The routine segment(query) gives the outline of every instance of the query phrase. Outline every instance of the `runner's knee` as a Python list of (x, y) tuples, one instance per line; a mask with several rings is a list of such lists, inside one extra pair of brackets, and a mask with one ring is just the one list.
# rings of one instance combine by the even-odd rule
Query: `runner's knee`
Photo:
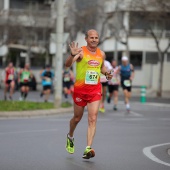
[(74, 116), (74, 118), (73, 118), (75, 123), (78, 124), (80, 122), (81, 118), (80, 116)]
[(97, 115), (92, 115), (94, 116), (90, 116), (89, 115), (88, 120), (89, 125), (96, 123), (97, 119)]

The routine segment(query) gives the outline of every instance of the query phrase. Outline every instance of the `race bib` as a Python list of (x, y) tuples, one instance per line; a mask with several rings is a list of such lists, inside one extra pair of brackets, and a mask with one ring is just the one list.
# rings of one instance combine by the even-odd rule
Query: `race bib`
[(89, 84), (94, 85), (98, 84), (98, 82), (99, 76), (97, 72), (88, 70), (87, 72), (86, 70), (85, 84)]
[(29, 75), (26, 74), (23, 76), (24, 82), (28, 82), (29, 78)]
[(64, 78), (64, 82), (69, 82), (70, 81), (70, 77), (65, 76)]
[(112, 77), (111, 82), (110, 80), (111, 84), (117, 84), (118, 82), (116, 77)]
[(51, 78), (47, 78), (46, 80), (47, 82), (51, 82)]
[(124, 84), (126, 87), (130, 87), (131, 85), (131, 81), (129, 80), (124, 80)]
[(8, 79), (9, 80), (13, 80), (14, 79), (14, 75), (13, 74), (9, 74)]

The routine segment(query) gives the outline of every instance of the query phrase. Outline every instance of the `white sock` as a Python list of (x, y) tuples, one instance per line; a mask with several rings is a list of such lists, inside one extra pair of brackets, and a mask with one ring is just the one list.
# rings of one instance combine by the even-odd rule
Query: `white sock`
[(130, 109), (130, 104), (128, 104), (130, 103), (126, 104), (126, 109)]
[(68, 138), (72, 140), (74, 139), (74, 137), (70, 137), (70, 135), (68, 133)]
[(88, 148), (92, 148), (89, 146), (87, 146), (86, 149)]

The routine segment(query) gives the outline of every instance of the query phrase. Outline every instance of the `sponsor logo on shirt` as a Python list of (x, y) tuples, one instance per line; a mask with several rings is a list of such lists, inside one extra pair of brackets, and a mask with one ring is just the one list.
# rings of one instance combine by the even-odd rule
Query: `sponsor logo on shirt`
[(100, 64), (98, 61), (94, 60), (89, 60), (88, 63), (90, 66), (99, 66)]
[(83, 101), (81, 100), (83, 99), (81, 99), (77, 97), (76, 96), (76, 101), (79, 102)]

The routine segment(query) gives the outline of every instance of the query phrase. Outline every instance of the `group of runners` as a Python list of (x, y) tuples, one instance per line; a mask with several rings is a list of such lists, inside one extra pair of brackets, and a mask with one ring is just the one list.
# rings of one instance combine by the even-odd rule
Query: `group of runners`
[(87, 145), (84, 151), (82, 158), (87, 159), (93, 158), (95, 156), (95, 152), (92, 146), (96, 130), (96, 126), (99, 109), (103, 112), (105, 111), (104, 106), (104, 101), (106, 96), (107, 86), (109, 87), (109, 91), (110, 93), (107, 100), (110, 101), (114, 94), (114, 110), (117, 110), (118, 92), (119, 85), (122, 86), (125, 97), (125, 102), (127, 111), (130, 111), (130, 106), (129, 101), (131, 94), (131, 84), (134, 77), (134, 69), (132, 65), (128, 61), (128, 57), (122, 57), (122, 62), (121, 66), (117, 66), (117, 62), (113, 60), (111, 64), (105, 60), (106, 56), (105, 53), (98, 48), (99, 40), (99, 35), (97, 31), (92, 29), (87, 31), (85, 35), (85, 39), (88, 45), (81, 47), (78, 46), (78, 43), (72, 42), (70, 45), (70, 49), (71, 53), (66, 60), (65, 65), (67, 67), (71, 67), (76, 62), (76, 76), (75, 80), (73, 97), (74, 103), (74, 114), (69, 124), (69, 129), (66, 140), (66, 149), (68, 153), (73, 154), (75, 151), (75, 145), (74, 132), (78, 124), (81, 120), (84, 113), (84, 109), (87, 105), (88, 115), (87, 140)]
[[(95, 157), (95, 152), (92, 148), (94, 137), (96, 132), (96, 128), (97, 118), (99, 110), (103, 113), (105, 111), (104, 104), (107, 92), (107, 86), (109, 90), (109, 96), (107, 96), (107, 101), (110, 103), (112, 96), (114, 96), (114, 110), (117, 110), (118, 94), (119, 85), (121, 85), (123, 89), (125, 100), (126, 110), (130, 112), (130, 106), (129, 101), (131, 94), (131, 89), (132, 81), (134, 78), (134, 70), (133, 65), (129, 63), (127, 56), (122, 57), (122, 64), (118, 67), (116, 61), (112, 60), (111, 64), (105, 60), (106, 56), (104, 52), (98, 48), (99, 40), (99, 35), (97, 31), (92, 29), (87, 31), (85, 35), (85, 39), (88, 45), (81, 47), (78, 46), (78, 43), (72, 42), (70, 45), (70, 50), (71, 52), (67, 59), (66, 58), (65, 67), (63, 73), (63, 80), (64, 94), (67, 99), (68, 94), (72, 94), (74, 103), (74, 115), (70, 121), (68, 135), (67, 133), (66, 148), (67, 152), (71, 154), (75, 153), (74, 136), (74, 132), (78, 124), (81, 120), (83, 116), (85, 107), (87, 106), (88, 114), (87, 141), (87, 145), (84, 151), (83, 156), (84, 159), (89, 159)], [(27, 97), (29, 90), (29, 80), (33, 75), (31, 70), (29, 64), (25, 64), (25, 67), (19, 71), (18, 76), (18, 82), (20, 82), (21, 92), (21, 100), (23, 100)], [(43, 89), (40, 96), (45, 96), (45, 102), (47, 102), (51, 92), (52, 82), (54, 74), (48, 64), (42, 72), (41, 70), (40, 77), (41, 75)], [(15, 69), (12, 63), (9, 63), (8, 67), (5, 70), (6, 75), (4, 83), (5, 83), (4, 99), (7, 99), (7, 91), (10, 86), (10, 92), (9, 97), (12, 101), (12, 96), (14, 92), (15, 82)], [(76, 72), (75, 83), (73, 73), (71, 69), (73, 63), (76, 63)], [(74, 83), (74, 93), (73, 90), (73, 81)]]
[[(26, 100), (27, 97), (30, 89), (31, 83), (31, 79), (33, 78), (33, 74), (29, 64), (27, 62), (24, 67), (17, 72), (12, 62), (11, 61), (5, 69), (4, 86), (5, 86), (4, 91), (4, 100), (7, 100), (9, 97), (9, 101), (10, 100), (14, 99), (12, 97), (15, 90), (16, 81), (17, 83), (18, 81), (20, 88), (20, 96), (19, 100), (21, 101)], [(50, 65), (46, 65), (44, 71), (43, 69), (40, 73), (40, 76), (42, 84), (42, 91), (40, 95), (42, 98), (44, 95), (44, 101), (47, 102), (51, 93), (52, 87), (52, 81), (54, 77), (54, 74), (52, 70), (51, 69)], [(7, 94), (9, 91), (9, 96), (7, 96)]]
[[(18, 82), (20, 86), (20, 91), (21, 93), (20, 100), (25, 100), (28, 94), (29, 90), (30, 83), (30, 79), (31, 79), (33, 75), (31, 69), (30, 71), (30, 66), (29, 64), (25, 64), (24, 68), (20, 69), (20, 70), (17, 74), (17, 72), (12, 62), (11, 61), (5, 69), (5, 73), (4, 84), (5, 88), (4, 89), (4, 100), (7, 100), (9, 96), (9, 98), (11, 101), (15, 88), (16, 81), (18, 81)], [(8, 97), (7, 94), (9, 90), (9, 95)]]
[(126, 106), (127, 113), (128, 112), (130, 112), (130, 107), (129, 100), (131, 96), (132, 81), (134, 78), (134, 69), (133, 65), (129, 63), (128, 58), (129, 57), (123, 56), (121, 60), (122, 60), (122, 64), (119, 66), (117, 66), (117, 62), (114, 60), (113, 59), (111, 63), (105, 60), (104, 59), (104, 64), (108, 71), (110, 71), (112, 75), (113, 76), (111, 80), (107, 80), (104, 75), (101, 75), (100, 81), (102, 85), (102, 97), (100, 106), (99, 111), (101, 112), (105, 112), (104, 102), (105, 102), (107, 91), (107, 89), (109, 93), (107, 97), (107, 102), (110, 103), (112, 98), (113, 98), (113, 102), (114, 106), (112, 110), (117, 111), (118, 97), (119, 86), (121, 86), (123, 90), (124, 95), (124, 99)]

